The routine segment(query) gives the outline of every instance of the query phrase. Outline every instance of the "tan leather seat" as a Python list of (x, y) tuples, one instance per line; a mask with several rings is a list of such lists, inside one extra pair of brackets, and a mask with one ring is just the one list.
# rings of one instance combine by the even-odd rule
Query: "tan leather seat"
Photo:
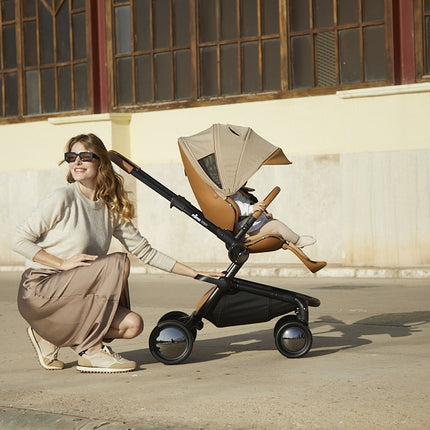
[[(232, 198), (228, 197), (225, 201), (207, 184), (202, 180), (180, 147), (181, 155), (185, 171), (194, 194), (201, 209), (204, 215), (210, 222), (223, 229), (236, 233), (237, 231), (240, 211), (237, 205)], [(274, 251), (280, 249), (285, 242), (280, 235), (272, 234), (257, 235), (246, 237), (244, 243), (251, 253), (258, 253)]]

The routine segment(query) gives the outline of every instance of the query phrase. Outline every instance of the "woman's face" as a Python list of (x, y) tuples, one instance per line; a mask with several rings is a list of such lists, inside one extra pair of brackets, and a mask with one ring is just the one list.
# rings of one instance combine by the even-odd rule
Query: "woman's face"
[[(98, 169), (99, 161), (97, 158), (94, 158), (90, 161), (84, 162), (78, 156), (75, 161), (69, 163), (69, 169), (72, 176), (75, 181), (87, 186), (95, 186)], [(82, 142), (77, 142), (72, 146), (71, 151), (77, 153), (83, 152), (87, 152), (88, 150)]]

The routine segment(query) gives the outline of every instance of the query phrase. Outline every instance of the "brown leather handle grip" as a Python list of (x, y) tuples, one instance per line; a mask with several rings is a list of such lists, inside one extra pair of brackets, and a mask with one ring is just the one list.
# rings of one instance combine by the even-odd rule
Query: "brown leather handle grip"
[[(281, 187), (277, 186), (273, 188), (273, 189), (266, 197), (263, 201), (264, 201), (267, 209), (268, 206), (280, 192), (280, 188)], [(256, 220), (264, 211), (260, 210), (253, 212), (253, 216)]]
[(110, 149), (109, 153), (111, 160), (111, 161), (130, 174), (134, 168), (140, 169), (140, 167), (122, 155), (116, 151)]

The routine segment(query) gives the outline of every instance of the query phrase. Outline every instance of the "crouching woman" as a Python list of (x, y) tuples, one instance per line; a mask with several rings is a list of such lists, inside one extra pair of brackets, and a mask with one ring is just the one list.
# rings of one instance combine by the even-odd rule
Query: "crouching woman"
[[(126, 253), (107, 254), (113, 237), (117, 238), (128, 250), (143, 262), (168, 272), (195, 278), (198, 272), (153, 248), (133, 224), (134, 208), (124, 191), (122, 178), (113, 169), (108, 152), (102, 141), (93, 134), (81, 134), (70, 139), (67, 144), (64, 159), (68, 164), (67, 185), (54, 191), (41, 201), (36, 209), (16, 230), (11, 247), (26, 258), (25, 268), (18, 291), (18, 310), (29, 325), (27, 332), (42, 367), (49, 370), (63, 369), (64, 365), (58, 358), (59, 347), (71, 347), (78, 355), (78, 371), (108, 373), (129, 371), (135, 369), (136, 363), (122, 357), (105, 344), (116, 338), (130, 339), (139, 335), (143, 329), (143, 321), (140, 315), (131, 311), (128, 290), (130, 263)], [(217, 273), (203, 273), (208, 276), (221, 276)]]

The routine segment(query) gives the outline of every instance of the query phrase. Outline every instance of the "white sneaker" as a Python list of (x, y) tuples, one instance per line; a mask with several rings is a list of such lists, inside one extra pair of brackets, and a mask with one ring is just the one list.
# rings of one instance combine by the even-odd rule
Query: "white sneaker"
[(37, 354), (38, 359), (40, 364), (44, 369), (51, 370), (60, 370), (64, 368), (64, 363), (57, 359), (59, 348), (48, 341), (39, 336), (37, 332), (30, 327), (27, 327), (27, 333), (29, 338)]
[(133, 371), (136, 367), (136, 362), (128, 360), (116, 353), (108, 346), (104, 345), (97, 353), (89, 355), (85, 353), (79, 356), (77, 370), (88, 373), (115, 373)]
[(296, 247), (301, 248), (311, 245), (314, 245), (312, 244), (316, 243), (316, 239), (314, 237), (310, 236), (302, 235), (304, 236), (300, 236), (297, 242), (295, 243)]

